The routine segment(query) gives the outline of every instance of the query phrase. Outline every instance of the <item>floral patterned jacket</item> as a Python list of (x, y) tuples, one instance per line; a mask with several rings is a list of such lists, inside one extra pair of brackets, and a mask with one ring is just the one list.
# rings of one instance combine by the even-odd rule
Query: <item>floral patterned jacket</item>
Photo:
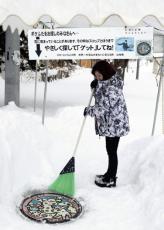
[(96, 132), (99, 136), (120, 137), (128, 134), (129, 130), (129, 121), (127, 109), (125, 101), (122, 90), (123, 90), (123, 81), (120, 75), (116, 74), (115, 75), (110, 78), (110, 79), (102, 81), (98, 81), (98, 83), (96, 87), (94, 95), (95, 97), (95, 104), (94, 106), (90, 106), (86, 108), (86, 115), (90, 115), (91, 117), (95, 117), (95, 128)]

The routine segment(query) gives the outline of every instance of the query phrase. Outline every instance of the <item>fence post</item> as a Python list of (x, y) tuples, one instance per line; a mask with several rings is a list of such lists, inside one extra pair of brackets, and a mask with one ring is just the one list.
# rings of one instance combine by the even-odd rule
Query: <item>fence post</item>
[(7, 105), (9, 101), (14, 101), (17, 106), (21, 105), (20, 104), (20, 71), (19, 67), (20, 61), (20, 41), (18, 32), (17, 28), (12, 34), (10, 27), (8, 27), (6, 31), (5, 41), (5, 105)]

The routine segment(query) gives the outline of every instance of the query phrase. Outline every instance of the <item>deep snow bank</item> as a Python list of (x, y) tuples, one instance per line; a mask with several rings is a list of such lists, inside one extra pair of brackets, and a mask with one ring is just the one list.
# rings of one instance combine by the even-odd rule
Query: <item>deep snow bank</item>
[[(5, 194), (5, 197), (14, 195), (15, 192), (18, 193), (22, 192), (24, 186), (29, 186), (35, 185), (34, 188), (35, 188), (43, 182), (44, 178), (52, 173), (51, 162), (51, 158), (49, 154), (53, 152), (54, 148), (55, 141), (46, 128), (41, 125), (40, 117), (39, 117), (34, 114), (26, 112), (16, 106), (12, 101), (8, 106), (1, 107), (0, 112), (0, 173), (1, 177), (0, 194), (0, 200)], [(55, 140), (59, 142), (61, 140)], [(53, 164), (52, 167), (56, 167)]]
[[(97, 230), (102, 229), (107, 230), (108, 228), (118, 230), (122, 229), (133, 230), (162, 230), (164, 223), (164, 210), (163, 206), (164, 200), (164, 187), (163, 183), (164, 173), (164, 158), (163, 154), (164, 150), (164, 136), (149, 137), (145, 138), (149, 134), (152, 123), (151, 114), (153, 118), (154, 104), (154, 96), (156, 92), (156, 86), (148, 71), (144, 73), (137, 82), (129, 75), (125, 80), (125, 90), (130, 116), (131, 131), (129, 135), (121, 139), (119, 150), (119, 160), (118, 183), (117, 188), (112, 190), (99, 188), (94, 185), (94, 175), (101, 172), (105, 169), (106, 155), (104, 141), (103, 137), (99, 140), (94, 131), (94, 122), (92, 118), (87, 118), (83, 136), (78, 151), (76, 159), (76, 180), (77, 196), (82, 196), (86, 203), (85, 215), (75, 223), (63, 226), (54, 226), (58, 229), (92, 229)], [(1, 177), (0, 190), (0, 226), (6, 230), (10, 229), (15, 230), (23, 229), (26, 230), (37, 228), (42, 229), (47, 229), (52, 227), (41, 225), (36, 225), (20, 218), (15, 211), (17, 198), (28, 191), (35, 189), (46, 188), (55, 178), (69, 159), (73, 150), (82, 120), (82, 114), (88, 100), (90, 93), (89, 84), (92, 78), (89, 70), (80, 69), (75, 72), (71, 78), (49, 84), (48, 88), (46, 121), (43, 127), (41, 123), (41, 111), (43, 88), (43, 83), (38, 84), (38, 101), (40, 106), (35, 114), (32, 111), (33, 98), (32, 92), (33, 86), (32, 82), (22, 83), (22, 101), (26, 102), (23, 109), (17, 107), (12, 103), (6, 106), (0, 108), (0, 173)], [(143, 137), (135, 141), (131, 141), (139, 137)]]
[[(16, 195), (27, 191), (25, 189), (36, 189), (43, 185), (48, 185), (50, 178), (54, 172), (54, 167), (59, 164), (61, 169), (60, 161), (64, 160), (59, 153), (58, 158), (53, 157), (53, 154), (58, 146), (63, 146), (59, 139), (57, 141), (57, 135), (54, 139), (50, 132), (46, 128), (41, 125), (40, 117), (38, 117), (34, 114), (28, 113), (17, 107), (12, 103), (0, 109), (0, 144), (1, 148), (0, 155), (0, 172), (1, 178), (0, 195), (1, 199), (5, 195), (12, 201)], [(163, 135), (158, 137), (150, 137), (137, 140), (121, 147), (119, 151), (119, 171), (118, 190), (124, 186), (124, 192), (129, 191), (129, 186), (131, 194), (139, 205), (151, 225), (156, 229), (160, 229), (164, 222), (164, 209), (163, 205), (164, 201), (164, 185), (163, 181), (164, 175), (164, 139)], [(90, 191), (85, 186), (85, 188), (87, 193)], [(86, 156), (90, 161), (91, 156)], [(72, 110), (66, 112), (72, 114)], [(79, 165), (85, 165), (84, 161)], [(58, 172), (59, 168), (55, 170)]]
[(136, 203), (140, 202), (140, 206), (149, 222), (152, 229), (161, 229), (164, 223), (164, 205), (163, 207), (164, 199), (164, 185), (163, 181), (164, 175), (164, 136), (160, 136), (156, 137), (149, 137), (141, 139), (134, 141), (126, 146), (125, 148), (120, 151), (120, 179), (122, 184), (132, 186), (132, 192), (136, 199)]

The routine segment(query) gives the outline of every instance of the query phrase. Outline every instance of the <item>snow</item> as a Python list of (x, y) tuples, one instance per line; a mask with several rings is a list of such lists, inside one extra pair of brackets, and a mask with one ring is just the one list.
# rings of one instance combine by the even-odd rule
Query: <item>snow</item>
[(8, 106), (3, 106), (4, 80), (0, 77), (0, 173), (1, 177), (0, 192), (0, 228), (4, 230), (33, 230), (35, 229), (46, 230), (54, 228), (62, 230), (67, 229), (75, 230), (76, 229), (105, 230), (109, 229), (118, 230), (126, 229), (127, 230), (162, 230), (164, 222), (164, 186), (163, 182), (164, 174), (164, 143), (164, 138), (161, 134), (161, 110), (159, 110), (157, 120), (156, 135), (152, 137), (151, 134), (157, 89), (155, 77), (152, 73), (152, 64), (142, 60), (141, 65), (139, 80), (135, 80), (135, 71), (136, 63), (132, 62), (125, 77), (124, 93), (127, 103), (130, 119), (131, 130), (129, 135), (122, 137), (118, 151), (119, 162), (117, 187), (112, 189), (102, 188), (94, 186), (94, 176), (105, 171), (107, 158), (105, 148), (104, 138), (99, 138), (95, 135), (93, 118), (88, 117), (86, 122), (81, 140), (76, 157), (76, 198), (84, 201), (85, 204), (83, 216), (75, 221), (65, 224), (51, 225), (34, 223), (23, 218), (19, 214), (18, 207), (25, 194), (35, 190), (44, 190), (53, 182), (70, 158), (72, 154), (83, 117), (83, 109), (87, 104), (91, 93), (89, 85), (93, 78), (90, 73), (90, 69), (79, 68), (68, 78), (48, 83), (48, 88), (45, 125), (43, 126), (41, 122), (44, 83), (39, 81), (37, 92), (37, 109), (34, 114), (33, 109), (34, 79), (29, 76), (29, 72), (21, 78), (21, 105), (19, 109), (12, 101)]

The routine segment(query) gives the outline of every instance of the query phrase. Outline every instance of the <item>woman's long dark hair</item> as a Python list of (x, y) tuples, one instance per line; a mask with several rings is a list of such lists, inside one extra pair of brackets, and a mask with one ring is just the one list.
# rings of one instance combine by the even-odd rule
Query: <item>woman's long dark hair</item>
[(96, 71), (100, 72), (103, 76), (103, 80), (106, 80), (110, 78), (114, 75), (115, 75), (116, 71), (114, 69), (113, 65), (104, 60), (100, 60), (102, 61), (98, 61), (93, 67), (91, 72), (94, 76)]

